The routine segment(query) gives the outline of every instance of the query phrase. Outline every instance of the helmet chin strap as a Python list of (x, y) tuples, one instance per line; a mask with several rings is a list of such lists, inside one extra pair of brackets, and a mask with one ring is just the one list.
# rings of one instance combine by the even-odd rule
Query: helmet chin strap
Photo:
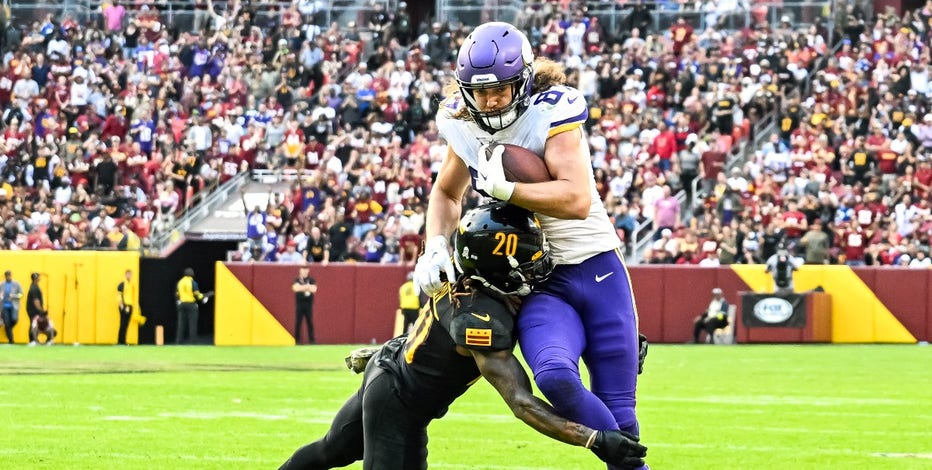
[(473, 275), (469, 278), (479, 281), (485, 287), (501, 295), (507, 296), (510, 295), (525, 296), (531, 293), (531, 288), (526, 282), (522, 282), (519, 288), (512, 291), (506, 292), (492, 284), (483, 277), (477, 275)]

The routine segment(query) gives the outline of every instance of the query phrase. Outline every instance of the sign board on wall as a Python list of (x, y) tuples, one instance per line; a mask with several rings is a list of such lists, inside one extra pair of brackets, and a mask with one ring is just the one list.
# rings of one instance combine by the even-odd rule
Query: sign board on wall
[(806, 326), (805, 298), (804, 294), (788, 293), (786, 294), (746, 294), (742, 296), (742, 323), (748, 328), (771, 327), (779, 327), (802, 328)]

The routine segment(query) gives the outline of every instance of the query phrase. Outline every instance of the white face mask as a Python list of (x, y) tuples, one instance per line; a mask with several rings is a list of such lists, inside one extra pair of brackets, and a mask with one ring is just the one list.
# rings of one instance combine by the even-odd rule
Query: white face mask
[(513, 107), (512, 109), (502, 114), (495, 116), (481, 118), (484, 124), (494, 129), (499, 130), (506, 128), (512, 124), (517, 118), (517, 110)]

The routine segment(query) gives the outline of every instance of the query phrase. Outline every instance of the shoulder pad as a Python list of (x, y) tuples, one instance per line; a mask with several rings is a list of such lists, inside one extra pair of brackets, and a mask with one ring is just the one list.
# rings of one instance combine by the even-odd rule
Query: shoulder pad
[(507, 306), (495, 299), (479, 291), (475, 291), (471, 296), (463, 296), (459, 298), (459, 305), (454, 312), (449, 331), (454, 342), (458, 345), (468, 349), (487, 350), (507, 350), (513, 348), (516, 340), (514, 333), (514, 317)]
[(582, 126), (587, 120), (589, 115), (587, 101), (578, 90), (574, 88), (558, 85), (536, 94), (531, 97), (530, 111), (536, 114), (537, 118), (548, 123), (548, 137)]

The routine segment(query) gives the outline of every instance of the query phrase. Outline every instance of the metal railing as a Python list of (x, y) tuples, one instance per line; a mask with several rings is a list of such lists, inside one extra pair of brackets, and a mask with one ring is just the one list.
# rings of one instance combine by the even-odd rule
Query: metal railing
[(457, 23), (473, 26), (492, 21), (501, 21), (511, 23), (516, 23), (527, 2), (520, 0), (495, 0), (491, 1), (477, 0), (436, 0), (436, 21), (442, 22)]
[[(105, 0), (44, 0), (40, 1), (13, 0), (3, 3), (8, 3), (14, 20), (17, 24), (26, 24), (35, 21), (41, 21), (50, 14), (59, 21), (66, 16), (81, 20), (86, 24), (92, 24), (102, 21), (102, 5), (109, 3)], [(372, 1), (367, 0), (327, 0), (321, 8), (315, 8), (311, 15), (304, 18), (324, 28), (335, 21), (345, 25), (350, 20), (356, 21), (364, 29)], [(163, 22), (181, 31), (192, 30), (194, 23), (194, 3), (190, 0), (155, 0), (152, 4), (160, 13)], [(268, 25), (279, 20), (283, 11), (294, 3), (290, 0), (274, 0), (251, 3), (255, 9), (259, 25)], [(374, 0), (384, 6), (386, 11), (397, 9), (400, 0)], [(214, 0), (215, 11), (222, 13), (229, 9), (229, 0)], [(137, 11), (133, 1), (125, 4), (128, 11), (127, 18), (133, 16)]]
[(301, 170), (285, 168), (283, 169), (258, 169), (252, 170), (251, 179), (255, 182), (265, 184), (272, 184), (282, 182), (289, 182), (297, 180), (300, 178), (312, 177), (316, 170), (305, 169)]
[[(653, 241), (653, 236), (654, 232), (653, 227), (654, 218), (647, 218), (636, 226), (631, 235), (631, 249), (629, 255), (626, 259), (627, 264), (639, 264), (641, 260), (641, 255)], [(687, 204), (687, 194), (683, 189), (674, 194), (681, 207)]]
[[(626, 36), (633, 27), (640, 27), (656, 33), (667, 30), (681, 17), (698, 32), (710, 26), (725, 31), (733, 31), (752, 27), (758, 22), (764, 21), (772, 25), (778, 25), (784, 17), (789, 17), (794, 29), (805, 28), (821, 20), (827, 27), (830, 37), (824, 38), (830, 43), (834, 43), (834, 31), (836, 0), (805, 1), (779, 0), (756, 1), (752, 4), (743, 0), (738, 2), (737, 8), (721, 11), (697, 9), (699, 2), (678, 3), (660, 0), (641, 0), (624, 2), (588, 2), (587, 17), (597, 17), (608, 35), (614, 37)], [(488, 21), (499, 21), (514, 22), (524, 28), (539, 27), (546, 22), (547, 6), (540, 3), (517, 0), (436, 0), (437, 20), (470, 25), (476, 25)], [(552, 14), (559, 16), (570, 13), (553, 9)]]
[(184, 241), (185, 233), (191, 229), (193, 225), (202, 220), (221, 207), (225, 201), (247, 183), (250, 172), (242, 172), (221, 185), (215, 190), (203, 196), (200, 203), (187, 209), (173, 224), (169, 229), (150, 238), (150, 245), (145, 255), (156, 257), (161, 256), (168, 248), (179, 245)]

